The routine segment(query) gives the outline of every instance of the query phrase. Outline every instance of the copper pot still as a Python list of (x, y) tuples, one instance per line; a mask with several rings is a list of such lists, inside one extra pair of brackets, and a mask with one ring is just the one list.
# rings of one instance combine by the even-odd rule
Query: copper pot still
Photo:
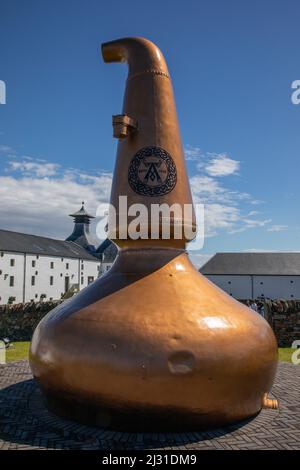
[[(48, 407), (56, 413), (84, 423), (124, 430), (187, 430), (208, 428), (234, 423), (257, 414), (263, 406), (274, 407), (277, 402), (267, 397), (274, 379), (277, 362), (277, 344), (271, 328), (263, 318), (222, 291), (198, 272), (191, 263), (185, 250), (187, 238), (175, 239), (174, 225), (188, 228), (195, 227), (194, 213), (184, 216), (180, 208), (192, 202), (177, 118), (171, 80), (164, 57), (156, 45), (144, 38), (125, 38), (102, 44), (102, 54), (105, 62), (127, 62), (129, 69), (122, 114), (113, 117), (114, 136), (119, 140), (110, 201), (123, 221), (109, 237), (119, 248), (118, 255), (111, 269), (74, 297), (62, 303), (41, 320), (33, 335), (30, 352), (31, 369), (43, 393)], [(154, 204), (178, 204), (171, 222), (170, 240), (162, 239), (160, 228), (155, 239), (125, 239), (120, 236), (121, 229), (126, 230), (132, 219), (122, 211), (118, 196), (127, 196), (127, 204), (143, 203), (149, 208)]]

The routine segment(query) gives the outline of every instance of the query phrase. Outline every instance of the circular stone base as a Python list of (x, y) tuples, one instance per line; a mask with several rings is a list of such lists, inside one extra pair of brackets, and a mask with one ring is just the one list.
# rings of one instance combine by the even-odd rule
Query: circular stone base
[(237, 424), (211, 430), (175, 433), (162, 432), (160, 425), (151, 433), (122, 432), (84, 425), (59, 417), (47, 409), (41, 392), (32, 377), (27, 360), (0, 366), (0, 449), (87, 449), (120, 450), (143, 449), (163, 449), (194, 450), (222, 449), (226, 450), (267, 449), (300, 449), (299, 437), (300, 401), (300, 367), (285, 363), (280, 363), (271, 397), (279, 399), (279, 410), (264, 409), (255, 417)]

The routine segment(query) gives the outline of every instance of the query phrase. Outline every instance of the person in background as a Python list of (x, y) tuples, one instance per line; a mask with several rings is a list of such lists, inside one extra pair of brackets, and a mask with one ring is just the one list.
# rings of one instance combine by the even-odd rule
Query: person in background
[(257, 305), (255, 301), (253, 301), (250, 306), (251, 309), (257, 312), (258, 308), (257, 310)]
[(257, 303), (257, 310), (259, 314), (263, 317), (264, 317), (264, 303), (260, 301), (260, 302)]

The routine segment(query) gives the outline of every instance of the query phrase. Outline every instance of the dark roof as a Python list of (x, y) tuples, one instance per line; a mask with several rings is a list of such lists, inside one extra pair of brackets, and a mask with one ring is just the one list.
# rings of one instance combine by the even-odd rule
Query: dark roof
[(70, 236), (66, 237), (66, 241), (71, 241), (81, 246), (85, 249), (90, 252), (95, 252), (97, 243), (90, 233), (89, 229), (90, 219), (95, 217), (88, 214), (85, 210), (84, 206), (84, 202), (82, 202), (82, 206), (80, 210), (75, 213), (69, 215), (75, 218), (74, 222), (75, 222), (74, 226), (73, 231)]
[(258, 252), (254, 253), (218, 253), (200, 268), (200, 273), (207, 275), (291, 275), (300, 275), (300, 252)]
[(102, 255), (102, 261), (105, 263), (112, 263), (115, 259), (117, 255), (118, 251), (118, 249), (116, 245), (110, 240), (109, 239), (105, 239), (100, 245), (95, 252), (99, 255), (97, 256)]
[(0, 251), (6, 251), (42, 255), (77, 258), (96, 261), (96, 258), (88, 253), (84, 248), (71, 241), (65, 241), (27, 234), (5, 230), (0, 230)]
[(72, 214), (69, 215), (72, 217), (80, 217), (95, 218), (95, 217), (87, 213), (84, 206), (84, 202), (82, 202), (82, 207), (76, 212)]
[[(66, 240), (66, 241), (70, 242), (70, 241), (75, 243), (75, 244), (79, 245), (89, 252), (95, 252), (97, 243), (96, 241), (89, 232), (82, 227), (82, 228), (81, 232), (77, 227), (75, 227), (72, 233)], [(85, 224), (81, 224), (79, 225), (83, 225)], [(80, 224), (75, 224), (78, 225)]]

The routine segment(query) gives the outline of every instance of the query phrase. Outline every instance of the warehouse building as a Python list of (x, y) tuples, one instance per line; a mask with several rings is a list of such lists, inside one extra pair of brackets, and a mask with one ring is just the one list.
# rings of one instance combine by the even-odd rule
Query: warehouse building
[(65, 293), (71, 289), (75, 291), (81, 290), (98, 277), (101, 264), (99, 260), (92, 256), (83, 248), (75, 243), (3, 230), (0, 230), (0, 303), (36, 301), (43, 299), (60, 299)]
[(273, 299), (300, 299), (300, 252), (267, 252), (265, 253), (258, 252), (254, 253), (218, 253), (200, 268), (200, 272), (219, 287), (234, 297), (240, 299), (253, 299), (262, 297)]
[(78, 292), (92, 282), (112, 265), (117, 249), (113, 242), (103, 241), (97, 250), (97, 243), (92, 237), (89, 230), (90, 220), (94, 217), (87, 213), (82, 202), (81, 210), (69, 216), (74, 217), (74, 228), (72, 234), (65, 240), (60, 240), (5, 230), (0, 230), (0, 304), (59, 299), (68, 294)]

